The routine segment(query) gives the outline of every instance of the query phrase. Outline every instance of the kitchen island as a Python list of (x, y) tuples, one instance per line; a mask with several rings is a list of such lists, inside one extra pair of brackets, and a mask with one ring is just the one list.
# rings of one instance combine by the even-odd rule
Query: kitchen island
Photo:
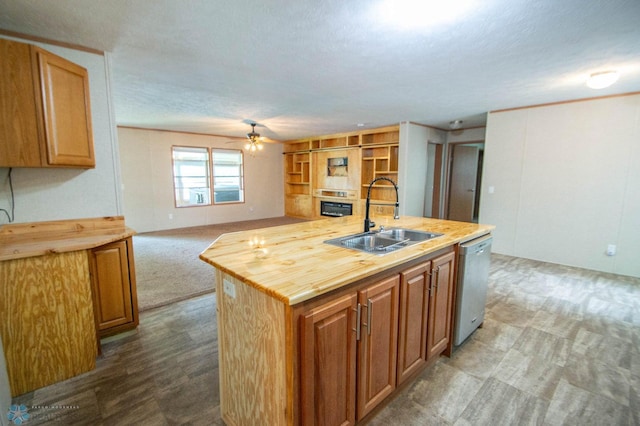
[(451, 351), (451, 326), (455, 293), (455, 260), (458, 244), (491, 233), (492, 226), (415, 217), (377, 218), (378, 226), (408, 228), (438, 233), (442, 236), (383, 255), (366, 253), (326, 244), (325, 240), (362, 232), (363, 218), (356, 216), (321, 220), (221, 235), (199, 257), (216, 268), (216, 275), (221, 411), (224, 421), (231, 425), (258, 424), (353, 424), (374, 415), (376, 407), (444, 352)]

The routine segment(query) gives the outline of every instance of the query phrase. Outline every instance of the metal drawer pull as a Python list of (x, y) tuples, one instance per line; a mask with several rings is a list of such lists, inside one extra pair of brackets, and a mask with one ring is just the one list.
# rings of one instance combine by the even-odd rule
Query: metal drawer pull
[(372, 304), (371, 299), (368, 299), (367, 304), (367, 311), (368, 309), (367, 316), (367, 323), (368, 335), (371, 335), (371, 328), (372, 308)]
[(356, 340), (358, 341), (360, 340), (361, 326), (360, 327), (361, 319), (361, 307), (360, 303), (357, 304), (356, 313), (356, 329), (354, 330), (356, 333)]

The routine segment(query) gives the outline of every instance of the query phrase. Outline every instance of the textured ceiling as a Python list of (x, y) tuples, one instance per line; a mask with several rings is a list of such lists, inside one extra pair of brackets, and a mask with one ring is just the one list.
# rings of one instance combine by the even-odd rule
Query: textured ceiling
[[(278, 140), (355, 130), (357, 122), (372, 127), (409, 121), (445, 128), (450, 120), (463, 119), (465, 127), (484, 124), (487, 111), (545, 103), (640, 91), (640, 0), (463, 0), (472, 7), (454, 6), (458, 0), (437, 1), (457, 8), (462, 13), (446, 22), (434, 23), (429, 19), (435, 12), (413, 8), (395, 0), (396, 7), (422, 19), (412, 28), (392, 27), (373, 14), (377, 1), (358, 0), (234, 1), (208, 0), (54, 0), (0, 0), (0, 28), (112, 52), (116, 122), (123, 125), (240, 136), (250, 130), (247, 121), (256, 120), (260, 134)], [(584, 85), (587, 74), (612, 68), (620, 70), (621, 78), (613, 87), (596, 91)]]

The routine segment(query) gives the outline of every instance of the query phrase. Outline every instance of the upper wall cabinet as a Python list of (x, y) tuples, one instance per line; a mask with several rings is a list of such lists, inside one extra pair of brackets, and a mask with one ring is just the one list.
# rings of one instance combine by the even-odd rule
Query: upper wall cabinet
[(86, 69), (65, 59), (32, 45), (8, 40), (0, 39), (0, 93), (0, 167), (60, 167), (95, 168), (94, 149), (90, 108), (88, 74)]

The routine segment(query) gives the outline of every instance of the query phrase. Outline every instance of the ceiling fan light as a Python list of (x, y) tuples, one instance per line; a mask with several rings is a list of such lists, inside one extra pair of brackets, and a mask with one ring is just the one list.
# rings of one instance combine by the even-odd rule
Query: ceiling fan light
[(605, 71), (591, 74), (587, 81), (587, 86), (593, 89), (600, 89), (608, 87), (615, 83), (618, 79), (619, 75), (617, 71)]
[(450, 129), (455, 130), (460, 129), (462, 126), (463, 120), (453, 120), (455, 121), (450, 121), (449, 125)]

